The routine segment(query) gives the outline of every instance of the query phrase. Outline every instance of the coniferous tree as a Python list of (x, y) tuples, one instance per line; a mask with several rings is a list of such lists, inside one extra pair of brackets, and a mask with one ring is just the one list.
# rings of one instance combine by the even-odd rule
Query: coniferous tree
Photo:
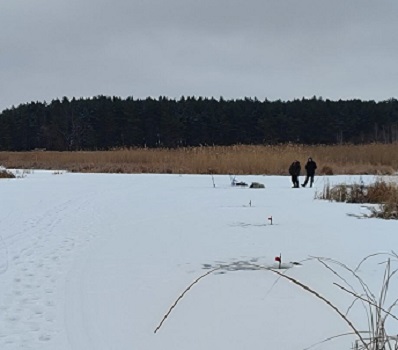
[(318, 97), (296, 99), (292, 101), (261, 101), (249, 98), (234, 100), (194, 97), (182, 97), (176, 101), (165, 97), (140, 99), (99, 96), (87, 99), (55, 99), (50, 104), (34, 102), (7, 109), (0, 113), (0, 150), (24, 151), (39, 148), (62, 151), (110, 149), (120, 147), (172, 147), (208, 145), (257, 144), (295, 143), (318, 144), (383, 142), (398, 142), (398, 101), (394, 99), (378, 102), (373, 101), (349, 100), (332, 101)]

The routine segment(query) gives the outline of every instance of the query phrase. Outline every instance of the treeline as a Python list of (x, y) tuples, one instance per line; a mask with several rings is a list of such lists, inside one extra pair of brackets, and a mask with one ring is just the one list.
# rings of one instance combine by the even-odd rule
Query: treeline
[(183, 97), (178, 100), (169, 99), (164, 97), (141, 99), (99, 96), (88, 99), (70, 99), (54, 100), (50, 103), (33, 102), (4, 110), (0, 115), (0, 151), (23, 151), (41, 149), (62, 151), (79, 150), (104, 150), (122, 147), (166, 147), (170, 148), (209, 145), (254, 144), (275, 144), (286, 143), (315, 144), (370, 143), (375, 142), (390, 143), (398, 141), (398, 100), (392, 99), (380, 102), (355, 100), (345, 100), (333, 101), (316, 97), (290, 101), (261, 101), (249, 98), (234, 100), (207, 98)]

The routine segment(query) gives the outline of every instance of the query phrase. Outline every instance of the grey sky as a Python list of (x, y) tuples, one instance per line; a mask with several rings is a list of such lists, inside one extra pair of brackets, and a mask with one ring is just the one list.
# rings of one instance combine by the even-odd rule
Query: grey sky
[(179, 99), (182, 95), (233, 98), (251, 97), (288, 100), (316, 95), (335, 100), (354, 98), (380, 100), (397, 97), (398, 79), (398, 0), (388, 0), (150, 0), (0, 0), (0, 110), (11, 106), (33, 101), (50, 101), (56, 98), (104, 95), (139, 98), (165, 96)]

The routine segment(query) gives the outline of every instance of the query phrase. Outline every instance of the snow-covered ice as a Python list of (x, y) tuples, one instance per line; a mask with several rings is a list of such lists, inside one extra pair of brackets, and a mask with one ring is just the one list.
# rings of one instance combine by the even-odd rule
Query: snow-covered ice
[[(265, 184), (265, 189), (231, 187), (229, 175), (218, 175), (213, 178), (208, 175), (149, 175), (83, 174), (35, 170), (20, 178), (0, 180), (0, 349), (114, 350), (237, 349), (303, 349), (326, 338), (352, 331), (336, 313), (314, 296), (263, 268), (275, 265), (274, 257), (282, 254), (283, 263), (292, 268), (284, 271), (289, 275), (309, 285), (345, 311), (351, 303), (353, 297), (332, 285), (340, 279), (316, 260), (306, 260), (312, 256), (332, 258), (354, 267), (368, 254), (393, 251), (398, 245), (397, 220), (361, 219), (346, 214), (362, 215), (368, 210), (360, 205), (336, 203), (314, 199), (315, 191), (322, 190), (326, 180), (332, 183), (360, 181), (356, 176), (317, 177), (314, 188), (291, 189), (289, 176), (239, 176), (239, 180), (247, 183), (258, 182)], [(386, 259), (375, 257), (361, 267), (360, 274), (376, 294), (381, 282), (384, 265), (377, 264)], [(226, 265), (195, 284), (178, 303), (155, 335), (154, 331), (168, 310), (189, 284), (209, 270)], [(318, 349), (350, 349), (355, 336), (346, 336), (322, 344)], [(366, 319), (363, 308), (359, 305), (350, 311), (349, 316), (358, 327), (366, 329)], [(393, 282), (389, 289), (392, 296), (398, 294), (397, 284)], [(364, 176), (363, 181), (372, 181), (374, 177)]]

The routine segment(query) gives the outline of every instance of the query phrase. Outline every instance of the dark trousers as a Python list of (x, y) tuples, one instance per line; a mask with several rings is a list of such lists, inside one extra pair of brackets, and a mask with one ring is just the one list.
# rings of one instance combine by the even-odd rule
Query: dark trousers
[(293, 187), (298, 188), (299, 186), (299, 184), (298, 175), (292, 175), (292, 179)]
[(314, 174), (307, 174), (304, 182), (302, 186), (305, 187), (310, 180), (310, 187), (312, 187), (314, 180)]

